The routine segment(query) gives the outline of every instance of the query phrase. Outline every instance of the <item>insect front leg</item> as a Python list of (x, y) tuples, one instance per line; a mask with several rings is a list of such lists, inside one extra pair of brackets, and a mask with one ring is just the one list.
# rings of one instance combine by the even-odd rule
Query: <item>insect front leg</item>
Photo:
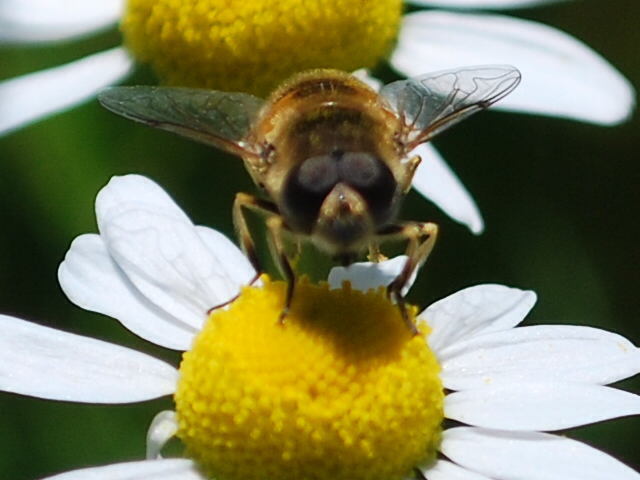
[(295, 288), (296, 276), (290, 261), (289, 257), (286, 252), (283, 237), (290, 232), (286, 226), (283, 218), (277, 214), (267, 220), (267, 226), (269, 234), (270, 245), (272, 252), (272, 256), (276, 262), (284, 278), (287, 285), (285, 304), (279, 318), (279, 322), (282, 324), (289, 313), (292, 303)]
[(398, 182), (399, 186), (405, 194), (409, 191), (412, 185), (412, 181), (416, 171), (418, 167), (421, 162), (421, 157), (416, 155), (409, 159), (409, 160), (402, 164), (403, 169)]
[(403, 291), (409, 283), (417, 271), (426, 261), (436, 242), (438, 231), (438, 225), (429, 222), (425, 223), (415, 222), (397, 226), (397, 230), (388, 232), (385, 236), (388, 239), (406, 239), (409, 243), (406, 252), (407, 259), (400, 273), (387, 288), (389, 296), (395, 300), (399, 308), (405, 322), (415, 336), (418, 332), (417, 327), (410, 319), (407, 310), (406, 303), (404, 299)]
[(374, 263), (378, 263), (388, 259), (385, 255), (381, 253), (379, 243), (373, 240), (369, 245), (369, 251), (368, 260)]
[(258, 258), (254, 242), (245, 217), (245, 209), (252, 210), (261, 214), (274, 215), (278, 214), (276, 206), (272, 203), (255, 197), (249, 194), (240, 192), (236, 195), (233, 206), (233, 221), (239, 240), (241, 248), (245, 253), (256, 271), (256, 280), (263, 271)]
[[(258, 199), (246, 193), (238, 193), (234, 201), (232, 213), (234, 225), (238, 236), (241, 247), (246, 254), (256, 272), (256, 274), (249, 284), (253, 284), (259, 277), (263, 270), (260, 265), (255, 250), (255, 246), (245, 218), (245, 213), (244, 208), (250, 209), (265, 214), (276, 214), (275, 206), (266, 201)], [(207, 313), (209, 314), (215, 310), (233, 302), (238, 297), (236, 296), (225, 302), (210, 308)]]

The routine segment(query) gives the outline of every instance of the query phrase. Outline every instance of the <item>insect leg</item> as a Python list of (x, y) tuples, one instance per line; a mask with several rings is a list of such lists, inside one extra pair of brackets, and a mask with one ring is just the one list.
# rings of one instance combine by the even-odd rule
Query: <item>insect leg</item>
[(402, 270), (399, 274), (387, 288), (388, 293), (397, 303), (403, 318), (405, 322), (415, 336), (418, 332), (417, 327), (410, 319), (408, 314), (404, 297), (402, 292), (411, 280), (419, 268), (424, 264), (433, 248), (438, 235), (438, 225), (429, 222), (425, 223), (414, 222), (397, 226), (398, 230), (394, 231), (392, 230), (385, 234), (386, 239), (408, 239), (409, 243), (406, 252), (407, 259)]
[(369, 245), (369, 251), (368, 260), (375, 263), (378, 263), (388, 259), (385, 255), (381, 253), (379, 243), (373, 240)]
[(233, 222), (238, 235), (240, 245), (257, 273), (256, 279), (263, 271), (257, 256), (254, 242), (245, 217), (245, 209), (253, 210), (259, 213), (274, 215), (278, 215), (277, 208), (270, 202), (259, 199), (249, 194), (240, 192), (236, 195), (233, 206)]
[(277, 214), (267, 220), (267, 226), (269, 233), (270, 244), (272, 251), (272, 256), (276, 262), (286, 282), (287, 286), (285, 303), (278, 322), (283, 323), (290, 310), (294, 293), (296, 280), (296, 276), (288, 256), (286, 252), (283, 237), (289, 231), (286, 226), (282, 217)]
[(412, 183), (413, 178), (418, 167), (421, 162), (421, 157), (416, 155), (403, 164), (404, 169), (400, 178), (398, 182), (399, 186), (405, 194), (410, 190)]
[[(264, 214), (276, 214), (277, 211), (274, 205), (269, 202), (258, 199), (246, 193), (238, 193), (234, 201), (232, 213), (234, 225), (237, 232), (241, 247), (246, 254), (256, 272), (255, 277), (250, 281), (250, 285), (254, 283), (259, 277), (263, 271), (259, 263), (255, 250), (255, 246), (245, 218), (245, 213), (244, 208), (251, 209)], [(210, 314), (212, 311), (231, 303), (237, 298), (237, 296), (225, 302), (210, 308), (207, 313)]]

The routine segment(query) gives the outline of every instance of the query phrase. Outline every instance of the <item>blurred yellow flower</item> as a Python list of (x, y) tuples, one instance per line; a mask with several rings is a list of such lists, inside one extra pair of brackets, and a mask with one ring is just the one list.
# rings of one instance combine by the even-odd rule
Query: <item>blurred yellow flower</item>
[(163, 83), (178, 86), (203, 87), (219, 90), (248, 92), (264, 97), (285, 79), (297, 72), (312, 68), (327, 67), (350, 71), (362, 68), (373, 68), (381, 60), (390, 54), (400, 26), (402, 0), (380, 0), (374, 2), (359, 0), (338, 3), (334, 0), (318, 0), (301, 2), (297, 0), (266, 0), (243, 2), (231, 2), (227, 0), (190, 0), (178, 2), (170, 0), (129, 0), (126, 13), (121, 24), (125, 47), (139, 61), (150, 64)]

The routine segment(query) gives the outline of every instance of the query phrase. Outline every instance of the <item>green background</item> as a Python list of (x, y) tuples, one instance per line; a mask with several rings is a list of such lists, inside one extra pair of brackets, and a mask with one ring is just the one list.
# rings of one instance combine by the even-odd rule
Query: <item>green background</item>
[[(615, 331), (640, 344), (640, 298), (636, 289), (640, 284), (640, 115), (622, 126), (608, 128), (549, 118), (501, 113), (480, 114), (438, 138), (435, 144), (477, 200), (486, 222), (486, 232), (478, 238), (450, 220), (414, 191), (408, 196), (402, 218), (439, 222), (442, 236), (408, 299), (422, 307), (464, 287), (481, 283), (499, 283), (537, 291), (539, 301), (526, 323), (562, 323), (588, 325)], [(165, 187), (196, 223), (210, 225), (232, 236), (231, 205), (236, 191), (255, 192), (240, 160), (161, 132), (133, 124), (104, 111), (95, 101), (0, 139), (0, 312), (139, 349), (176, 363), (180, 356), (140, 340), (111, 319), (80, 310), (67, 300), (57, 285), (56, 270), (74, 236), (96, 230), (93, 206), (96, 193), (114, 174), (137, 173), (147, 175)], [(168, 399), (133, 405), (99, 406), (60, 403), (0, 393), (0, 479), (32, 480), (66, 470), (143, 458), (146, 428), (157, 411), (172, 407)], [(590, 0), (514, 12), (518, 16), (554, 25), (586, 42), (620, 69), (636, 86), (640, 88), (640, 8), (636, 0)], [(113, 31), (82, 41), (48, 47), (0, 48), (1, 79), (64, 63), (119, 44), (119, 34)], [(569, 434), (601, 448), (640, 470), (639, 418), (629, 418), (573, 430)], [(640, 393), (640, 381), (634, 379), (623, 382), (620, 387)], [(151, 83), (150, 75), (141, 70), (129, 83)]]

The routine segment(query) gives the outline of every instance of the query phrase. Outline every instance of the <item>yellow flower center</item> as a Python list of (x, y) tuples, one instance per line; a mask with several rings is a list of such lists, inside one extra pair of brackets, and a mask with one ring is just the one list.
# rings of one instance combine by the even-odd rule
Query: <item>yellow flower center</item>
[(402, 0), (352, 0), (346, 1), (324, 0), (128, 0), (128, 7), (121, 26), (127, 47), (139, 61), (149, 63), (165, 84), (247, 92), (264, 96), (292, 74), (305, 69), (326, 67), (351, 71), (359, 68), (375, 66), (378, 61), (390, 52), (399, 28), (402, 6)]
[(394, 480), (412, 476), (412, 469), (433, 460), (440, 437), (443, 414), (443, 389), (438, 375), (440, 367), (425, 339), (429, 329), (420, 324), (420, 334), (414, 337), (402, 320), (397, 307), (388, 300), (383, 290), (363, 293), (344, 285), (342, 289), (330, 290), (327, 285), (314, 286), (303, 280), (297, 286), (292, 309), (284, 324), (277, 323), (284, 301), (285, 284), (271, 281), (265, 275), (263, 288), (245, 288), (239, 298), (228, 308), (213, 313), (181, 363), (181, 378), (175, 398), (179, 432), (188, 452), (209, 476), (218, 480)]

